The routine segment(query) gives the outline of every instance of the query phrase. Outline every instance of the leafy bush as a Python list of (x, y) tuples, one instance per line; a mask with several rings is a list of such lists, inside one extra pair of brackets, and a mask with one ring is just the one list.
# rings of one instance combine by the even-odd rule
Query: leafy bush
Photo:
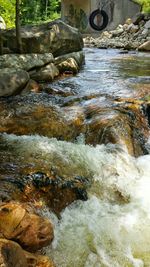
[(12, 27), (15, 25), (15, 0), (0, 0), (0, 16), (2, 16), (6, 23), (7, 27), (7, 28)]
[(135, 1), (142, 5), (142, 10), (147, 13), (150, 13), (150, 0), (137, 0)]

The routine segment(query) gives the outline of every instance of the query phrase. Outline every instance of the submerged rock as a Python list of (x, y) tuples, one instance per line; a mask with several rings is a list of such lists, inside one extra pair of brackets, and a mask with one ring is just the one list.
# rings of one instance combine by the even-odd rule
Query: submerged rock
[[(30, 95), (26, 97), (25, 96), (20, 98), (2, 99), (0, 107), (0, 122), (1, 120), (0, 128), (0, 132), (14, 133), (18, 135), (31, 134), (37, 134), (46, 136), (51, 137), (55, 137), (59, 139), (59, 140), (74, 141), (79, 134), (85, 132), (84, 115), (81, 108), (65, 109), (61, 108), (52, 104), (52, 100), (47, 94), (43, 95), (37, 94), (39, 95)], [(14, 107), (16, 111), (14, 113)]]
[(126, 99), (122, 99), (122, 102), (120, 99), (120, 103), (116, 101), (116, 106), (112, 109), (110, 106), (103, 108), (94, 105), (89, 106), (87, 112), (87, 117), (88, 129), (86, 137), (86, 142), (92, 144), (106, 144), (110, 143), (123, 145), (130, 155), (137, 156), (148, 153), (147, 152), (145, 145), (147, 139), (149, 135), (149, 130), (147, 120), (144, 116), (141, 111), (141, 105), (143, 104), (135, 100), (131, 99), (127, 101)]

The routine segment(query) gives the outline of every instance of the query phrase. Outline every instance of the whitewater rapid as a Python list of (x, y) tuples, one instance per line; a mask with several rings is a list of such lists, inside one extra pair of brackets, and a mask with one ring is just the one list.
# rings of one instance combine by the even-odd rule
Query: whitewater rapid
[(45, 166), (56, 165), (60, 173), (67, 175), (75, 174), (87, 176), (91, 179), (92, 185), (88, 191), (88, 200), (85, 202), (77, 201), (63, 210), (59, 219), (46, 208), (41, 213), (52, 219), (55, 227), (55, 238), (51, 246), (47, 248), (46, 253), (54, 259), (57, 267), (150, 267), (150, 163), (150, 155), (141, 156), (138, 158), (131, 157), (123, 147), (111, 144), (105, 145), (89, 146), (84, 143), (84, 136), (79, 136), (77, 143), (71, 143), (41, 136), (18, 136), (5, 134), (1, 134), (1, 139), (7, 146), (12, 148), (16, 156), (16, 162), (31, 162), (36, 165), (39, 162)]

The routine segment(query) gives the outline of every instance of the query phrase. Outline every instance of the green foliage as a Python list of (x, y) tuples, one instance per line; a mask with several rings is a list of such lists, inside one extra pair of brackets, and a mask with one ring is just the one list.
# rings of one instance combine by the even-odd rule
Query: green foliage
[(41, 23), (39, 22), (51, 20), (58, 18), (60, 15), (60, 4), (61, 0), (23, 0), (22, 3), (21, 9), (22, 11), (22, 24), (30, 24)]
[(150, 13), (150, 0), (138, 0), (135, 2), (137, 2), (142, 5), (142, 10), (147, 13)]
[(15, 0), (0, 0), (0, 17), (1, 15), (4, 19), (8, 28), (11, 27), (13, 27), (15, 24)]
[[(61, 0), (20, 0), (21, 4), (21, 20), (22, 24), (34, 24), (46, 21), (57, 19), (60, 15), (60, 6)], [(15, 25), (15, 6), (16, 0), (0, 0), (0, 16), (2, 16), (6, 22), (7, 28), (16, 26)]]

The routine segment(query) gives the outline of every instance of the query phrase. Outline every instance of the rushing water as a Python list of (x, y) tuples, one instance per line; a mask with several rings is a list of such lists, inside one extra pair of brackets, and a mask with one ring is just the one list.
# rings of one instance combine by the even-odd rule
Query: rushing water
[[(109, 144), (92, 146), (85, 144), (84, 135), (81, 134), (74, 143), (62, 141), (52, 138), (45, 137), (37, 135), (33, 136), (18, 136), (10, 134), (0, 134), (1, 160), (3, 170), (9, 166), (9, 173), (6, 177), (13, 175), (18, 177), (24, 168), (46, 170), (52, 166), (56, 166), (60, 173), (67, 175), (81, 175), (89, 177), (92, 181), (92, 185), (88, 190), (88, 200), (85, 202), (77, 201), (63, 210), (59, 219), (46, 208), (42, 213), (52, 219), (55, 229), (55, 238), (51, 246), (46, 249), (46, 254), (51, 256), (54, 260), (57, 267), (150, 267), (150, 164), (150, 154), (136, 158), (130, 156), (125, 148), (118, 145)], [(85, 67), (76, 77), (68, 78), (54, 83), (53, 86), (70, 89), (80, 96), (94, 94), (102, 94), (117, 97), (137, 97), (137, 84), (143, 86), (148, 85), (148, 77), (150, 73), (148, 66), (149, 62), (149, 55), (140, 53), (138, 54), (121, 55), (115, 50), (107, 50), (101, 51), (97, 49), (87, 50), (87, 58)], [(139, 67), (142, 63), (142, 69)], [(3, 175), (7, 173), (6, 169)]]

